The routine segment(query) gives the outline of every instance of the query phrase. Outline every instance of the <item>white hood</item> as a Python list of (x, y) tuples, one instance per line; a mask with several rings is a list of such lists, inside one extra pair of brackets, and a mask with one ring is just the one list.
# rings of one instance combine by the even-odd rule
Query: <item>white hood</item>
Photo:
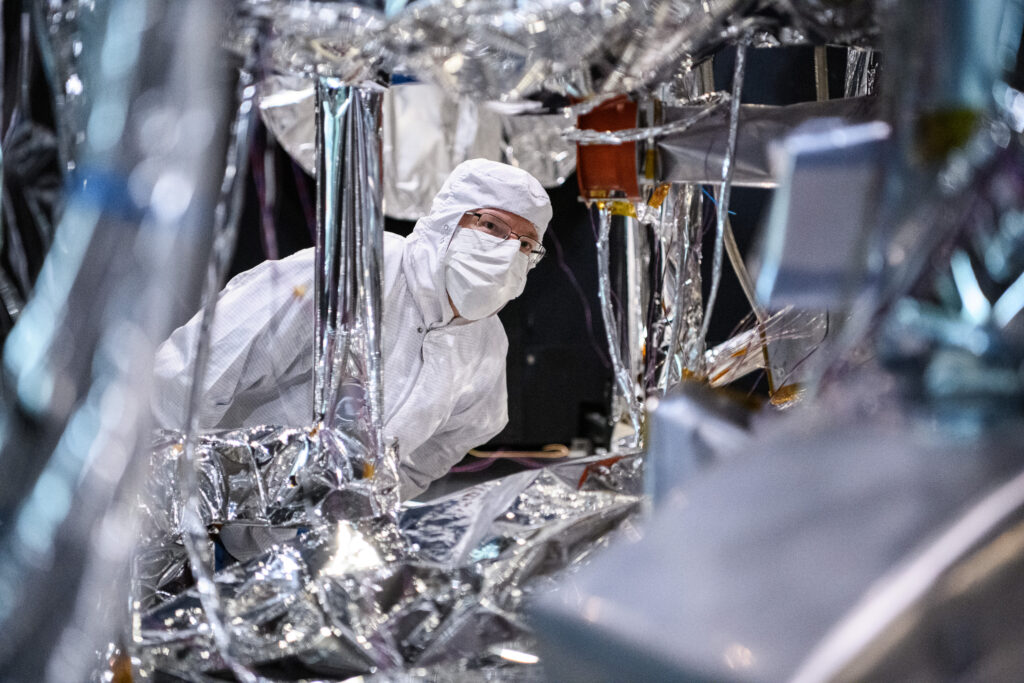
[(412, 285), (411, 290), (427, 322), (447, 321), (452, 315), (444, 285), (443, 257), (454, 232), (454, 227), (466, 212), (480, 208), (496, 208), (511, 212), (528, 220), (535, 226), (541, 240), (552, 216), (552, 209), (547, 193), (538, 181), (527, 172), (509, 165), (483, 159), (472, 159), (459, 164), (450, 175), (434, 199), (429, 214), (418, 221), (406, 244), (402, 270)]

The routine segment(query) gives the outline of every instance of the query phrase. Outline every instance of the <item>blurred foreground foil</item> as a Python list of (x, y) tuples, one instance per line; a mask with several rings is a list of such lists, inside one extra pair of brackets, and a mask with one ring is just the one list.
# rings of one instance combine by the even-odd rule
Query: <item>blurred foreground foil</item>
[[(232, 638), (243, 661), (262, 675), (341, 678), (377, 672), (384, 680), (403, 680), (426, 675), (454, 681), (467, 672), (491, 673), (512, 666), (518, 679), (534, 677), (535, 645), (521, 617), (522, 602), (551, 575), (583, 560), (637, 510), (642, 496), (641, 457), (632, 453), (614, 457), (596, 456), (489, 481), (426, 504), (405, 506), (397, 519), (383, 516), (354, 520), (321, 519), (314, 528), (304, 527), (294, 539), (274, 545), (262, 555), (220, 571), (215, 577), (232, 625)], [(211, 641), (194, 588), (139, 616), (134, 646), (144, 671), (199, 681), (225, 668)], [(229, 515), (246, 505), (248, 480), (243, 476), (238, 499), (215, 498)]]

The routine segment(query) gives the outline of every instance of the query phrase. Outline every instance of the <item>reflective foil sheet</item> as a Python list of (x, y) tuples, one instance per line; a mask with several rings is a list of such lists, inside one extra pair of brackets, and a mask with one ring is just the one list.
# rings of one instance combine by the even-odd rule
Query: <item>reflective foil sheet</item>
[[(535, 645), (521, 617), (522, 602), (551, 575), (583, 560), (637, 510), (642, 494), (641, 457), (635, 453), (611, 458), (596, 456), (486, 482), (426, 504), (406, 504), (398, 518), (373, 517), (352, 521), (324, 520), (313, 528), (300, 529), (296, 538), (272, 545), (265, 553), (217, 572), (216, 579), (230, 621), (236, 656), (262, 674), (287, 671), (289, 677), (314, 676), (336, 678), (373, 673), (384, 677), (371, 680), (409, 680), (405, 676), (457, 674), (536, 662)], [(198, 680), (224, 667), (206, 631), (194, 588), (138, 616), (134, 639), (143, 670)]]
[[(869, 121), (876, 115), (874, 98), (863, 98), (804, 103), (786, 106), (740, 105), (740, 120), (732, 182), (736, 186), (773, 187), (778, 181), (772, 175), (768, 154), (769, 143), (781, 139), (809, 120), (824, 117), (840, 118), (852, 122)], [(656, 143), (659, 160), (658, 182), (689, 182), (707, 184), (721, 183), (721, 173), (729, 131), (728, 109), (722, 108), (683, 131), (664, 137)], [(701, 110), (688, 106), (668, 108), (665, 120), (690, 119)]]
[(317, 218), (314, 289), (316, 293), (313, 382), (314, 388), (314, 421), (359, 439), (363, 453), (374, 454), (382, 461), (386, 460), (383, 422), (380, 331), (383, 260), (383, 215), (381, 185), (380, 128), (381, 91), (345, 86), (332, 79), (320, 78), (317, 84)]
[[(643, 400), (642, 388), (633, 375), (629, 354), (630, 350), (638, 347), (631, 345), (632, 340), (628, 328), (624, 335), (622, 327), (630, 323), (630, 313), (639, 313), (639, 303), (632, 291), (626, 293), (624, 305), (617, 312), (613, 300), (614, 293), (610, 267), (611, 233), (613, 218), (614, 203), (598, 202), (596, 208), (598, 227), (597, 253), (598, 259), (598, 293), (601, 306), (602, 319), (615, 381), (612, 402), (610, 420), (613, 424), (624, 418), (628, 419), (632, 432), (613, 445), (629, 448), (639, 446), (641, 438), (642, 404)], [(627, 232), (627, 256), (630, 251), (628, 244), (629, 235)]]
[[(453, 97), (440, 87), (427, 83), (403, 83), (390, 86), (384, 95), (382, 114), (382, 143), (384, 208), (388, 216), (405, 220), (415, 220), (428, 213), (431, 202), (452, 169), (467, 158), (482, 158), (503, 161), (528, 171), (546, 187), (558, 187), (576, 169), (575, 147), (561, 134), (571, 120), (562, 114), (512, 116), (493, 110), (489, 103), (479, 104), (467, 98)], [(312, 82), (301, 76), (271, 75), (260, 81), (259, 110), (264, 122), (291, 157), (311, 176), (315, 173), (316, 158), (315, 89)]]
[[(368, 455), (360, 439), (335, 429), (296, 429), (266, 426), (198, 437), (195, 449), (202, 521), (231, 557), (249, 559), (281, 539), (294, 537), (296, 530), (330, 522), (393, 515), (398, 506), (397, 456), (392, 451), (378, 461)], [(184, 461), (183, 434), (172, 431), (158, 432), (144, 491), (139, 500), (146, 526), (135, 565), (136, 597), (144, 608), (158, 603), (183, 589), (188, 576), (188, 558), (181, 540), (185, 491), (181, 484)]]
[(744, 11), (754, 3), (750, 0), (659, 0), (644, 9), (645, 22), (642, 28), (634, 32), (629, 43), (621, 52), (621, 61), (601, 86), (601, 93), (627, 92), (667, 78), (682, 63), (691, 62), (725, 41), (725, 24), (730, 17)]
[(312, 82), (301, 76), (271, 75), (259, 82), (259, 111), (264, 124), (273, 134), (276, 140), (303, 169), (307, 174), (314, 175), (316, 164), (316, 119), (315, 88)]
[(536, 115), (532, 116), (502, 116), (505, 141), (504, 149), (506, 162), (529, 172), (547, 188), (559, 187), (576, 169), (576, 147), (564, 138), (562, 131), (572, 121), (564, 115)]
[[(576, 95), (592, 95), (580, 66), (605, 59), (605, 51), (615, 51), (643, 15), (642, 7), (635, 3), (615, 0), (587, 0), (581, 3), (558, 0), (519, 2), (504, 0), (432, 0), (412, 4), (396, 17), (388, 28), (390, 45), (405, 70), (432, 81), (449, 91), (485, 99), (519, 100), (544, 90), (574, 90)], [(574, 85), (568, 85), (557, 77), (573, 76)]]
[[(269, 25), (267, 48), (274, 66), (282, 72), (336, 78), (351, 84), (372, 79), (386, 60), (386, 49), (382, 39), (385, 25), (382, 2), (339, 2), (304, 0), (281, 2), (262, 0), (243, 0), (236, 5), (235, 23), (265, 22)], [(241, 50), (252, 49), (253, 45), (229, 37), (235, 48)]]
[(660, 252), (659, 258), (662, 306), (654, 313), (659, 314), (649, 325), (651, 337), (648, 371), (658, 375), (645, 378), (648, 390), (652, 390), (656, 377), (658, 392), (663, 395), (685, 377), (704, 377), (704, 358), (705, 340), (700, 334), (703, 319), (701, 261), (701, 245), (703, 196), (699, 186), (687, 185), (672, 185), (663, 204), (660, 219), (654, 224)]
[[(828, 326), (826, 314), (806, 311), (798, 311), (787, 308), (768, 318), (765, 322), (738, 334), (706, 352), (704, 357), (710, 386), (721, 386), (758, 369), (770, 366), (779, 378), (780, 390), (796, 379), (795, 373), (801, 365), (817, 348), (825, 338)], [(783, 405), (788, 404), (781, 395), (778, 400)]]
[(467, 97), (455, 97), (449, 92), (431, 83), (405, 83), (390, 87), (384, 97), (383, 119), (384, 203), (386, 215), (406, 220), (416, 220), (428, 213), (434, 197), (451, 171), (461, 162), (471, 158), (501, 159), (501, 122), (498, 115)]

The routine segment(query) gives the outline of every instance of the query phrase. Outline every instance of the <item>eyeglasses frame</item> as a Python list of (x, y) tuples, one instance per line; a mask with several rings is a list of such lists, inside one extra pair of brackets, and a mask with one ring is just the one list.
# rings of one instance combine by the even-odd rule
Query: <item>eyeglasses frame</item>
[(476, 211), (468, 211), (464, 214), (475, 218), (477, 223), (483, 218), (486, 217), (493, 220), (507, 228), (508, 232), (502, 240), (505, 240), (514, 235), (518, 241), (526, 241), (530, 246), (531, 251), (527, 254), (531, 268), (537, 265), (542, 258), (547, 254), (546, 250), (541, 243), (537, 239), (514, 232), (511, 227), (502, 217), (495, 214)]

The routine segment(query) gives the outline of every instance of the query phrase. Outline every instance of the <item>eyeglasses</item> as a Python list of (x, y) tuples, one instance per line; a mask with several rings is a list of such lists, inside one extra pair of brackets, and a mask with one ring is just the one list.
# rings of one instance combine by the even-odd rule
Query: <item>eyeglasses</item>
[(514, 237), (520, 242), (520, 251), (528, 255), (530, 268), (534, 266), (546, 255), (546, 250), (536, 239), (518, 234), (512, 231), (511, 226), (501, 218), (494, 214), (478, 212), (468, 212), (465, 214), (476, 218), (474, 228), (503, 240)]

